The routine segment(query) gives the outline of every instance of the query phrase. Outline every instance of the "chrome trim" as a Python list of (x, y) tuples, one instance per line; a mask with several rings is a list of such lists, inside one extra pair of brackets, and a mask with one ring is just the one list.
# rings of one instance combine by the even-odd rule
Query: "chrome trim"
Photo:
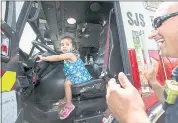
[(156, 122), (161, 116), (165, 111), (164, 112), (163, 105), (159, 103), (158, 105), (149, 111), (149, 113), (148, 117), (150, 122), (152, 123), (156, 123)]

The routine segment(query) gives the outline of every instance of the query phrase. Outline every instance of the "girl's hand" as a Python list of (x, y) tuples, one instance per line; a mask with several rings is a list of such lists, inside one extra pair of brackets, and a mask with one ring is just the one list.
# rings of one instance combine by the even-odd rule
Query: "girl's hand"
[(38, 61), (35, 62), (42, 62), (43, 60), (43, 56), (41, 55), (37, 56), (39, 57), (39, 59)]

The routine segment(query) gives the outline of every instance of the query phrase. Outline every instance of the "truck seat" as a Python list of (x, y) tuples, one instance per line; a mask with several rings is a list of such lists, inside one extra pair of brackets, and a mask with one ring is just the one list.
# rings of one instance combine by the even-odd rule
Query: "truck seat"
[[(106, 44), (107, 34), (107, 24), (102, 30), (98, 39), (99, 45), (98, 55), (96, 61), (95, 59), (93, 67), (94, 73), (97, 77), (85, 83), (74, 85), (72, 85), (72, 91), (73, 95), (80, 95), (80, 99), (97, 98), (95, 97), (105, 96), (106, 88), (106, 83), (103, 79), (99, 79), (100, 74), (101, 74), (104, 62), (104, 57)], [(109, 56), (108, 69), (110, 75), (113, 76), (117, 74), (122, 70), (122, 66), (119, 64), (119, 60), (122, 60), (119, 52), (120, 47), (119, 46), (119, 41), (114, 41), (119, 39), (116, 38), (117, 34), (117, 29), (115, 26), (111, 25), (110, 46)], [(113, 29), (113, 34), (112, 32)], [(122, 63), (121, 61), (120, 63)]]

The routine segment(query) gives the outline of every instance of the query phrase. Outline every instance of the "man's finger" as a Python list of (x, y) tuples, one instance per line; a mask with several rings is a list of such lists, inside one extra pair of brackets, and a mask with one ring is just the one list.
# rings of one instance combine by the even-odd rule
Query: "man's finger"
[(107, 104), (109, 100), (111, 95), (110, 94), (114, 92), (115, 93), (116, 91), (119, 95), (118, 91), (119, 93), (121, 88), (122, 89), (119, 84), (117, 84), (114, 80), (110, 80), (109, 82), (110, 84), (107, 89), (106, 97), (107, 101)]
[(114, 85), (116, 85), (117, 84), (115, 79), (113, 78), (109, 80), (108, 84), (109, 86)]
[(118, 76), (118, 78), (122, 87), (125, 88), (133, 87), (129, 80), (128, 79), (125, 75), (124, 73), (120, 72)]
[(115, 79), (113, 78), (109, 80), (108, 85), (108, 89), (106, 89), (111, 91), (112, 90), (119, 90), (117, 89), (121, 88), (119, 84), (117, 84)]
[(117, 84), (115, 79), (113, 78), (111, 79), (110, 79), (108, 83), (108, 87), (109, 89), (107, 90), (117, 90), (122, 87), (118, 84)]

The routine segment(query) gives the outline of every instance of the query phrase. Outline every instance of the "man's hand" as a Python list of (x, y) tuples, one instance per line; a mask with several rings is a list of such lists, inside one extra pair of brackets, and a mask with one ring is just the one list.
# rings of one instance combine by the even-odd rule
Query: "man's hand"
[(150, 83), (150, 84), (154, 84), (155, 83), (157, 79), (156, 78), (159, 66), (158, 62), (154, 59), (152, 57), (151, 59), (152, 65), (149, 67), (145, 67), (144, 72), (144, 74), (147, 79)]
[(111, 79), (108, 84), (109, 84), (106, 97), (108, 106), (110, 110), (118, 121), (122, 123), (141, 123), (141, 122), (145, 123), (149, 123), (148, 119), (144, 110), (145, 110), (143, 101), (139, 93), (136, 88), (132, 85), (125, 75), (124, 73), (119, 73), (118, 78), (120, 82), (120, 83), (123, 88), (121, 88), (119, 84), (117, 84), (115, 79)]
[(164, 91), (164, 86), (163, 86), (158, 82), (156, 77), (158, 72), (159, 65), (157, 61), (155, 59), (151, 58), (152, 65), (149, 67), (145, 68), (144, 73), (145, 76), (151, 85), (157, 96), (159, 100), (162, 104), (165, 102)]

